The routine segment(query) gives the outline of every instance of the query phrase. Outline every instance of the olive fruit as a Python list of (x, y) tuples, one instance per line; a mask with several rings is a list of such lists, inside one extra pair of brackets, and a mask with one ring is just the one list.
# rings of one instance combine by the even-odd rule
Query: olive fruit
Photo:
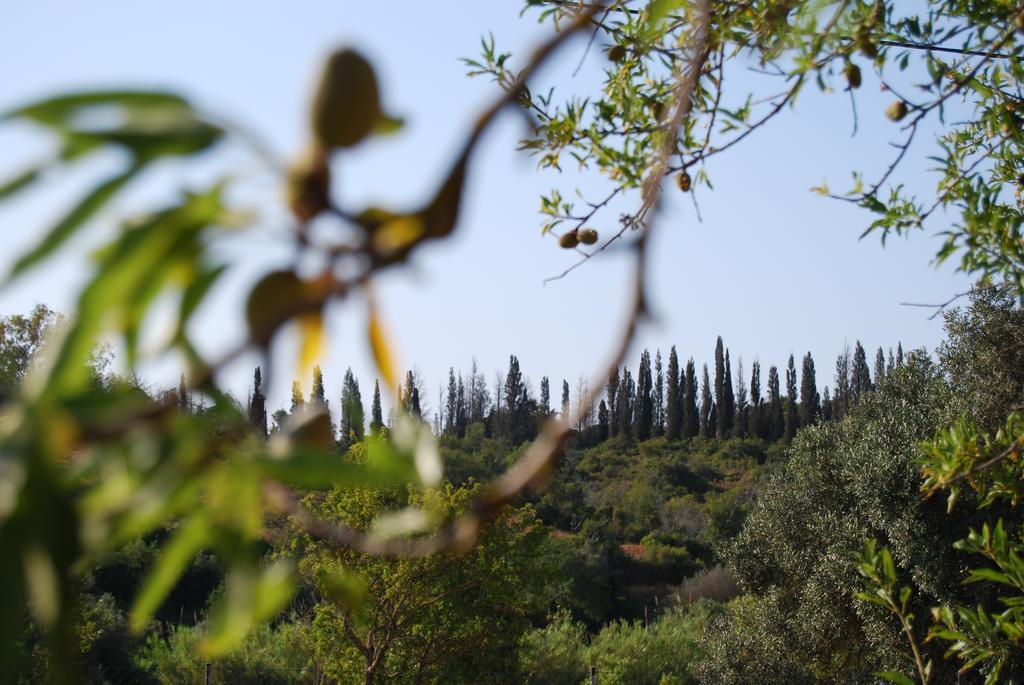
[(861, 71), (858, 65), (851, 62), (846, 65), (844, 69), (844, 74), (849, 87), (852, 89), (856, 89), (860, 87), (862, 82), (862, 78)]
[(907, 104), (902, 100), (896, 100), (885, 109), (885, 115), (890, 119), (897, 122), (903, 119), (908, 112)]
[(622, 62), (626, 57), (626, 49), (623, 45), (617, 44), (609, 49), (607, 53), (608, 59), (614, 62)]
[(692, 184), (692, 180), (689, 174), (684, 170), (677, 177), (677, 184), (681, 191), (686, 192), (690, 191)]
[(664, 105), (662, 102), (655, 100), (649, 100), (647, 106), (651, 115), (657, 122), (661, 121), (664, 110)]
[(382, 114), (377, 81), (372, 67), (368, 61), (358, 53), (350, 49), (339, 49), (329, 57), (313, 100), (311, 115), (311, 128), (316, 141), (325, 149), (330, 149), (351, 147), (364, 139), (375, 129), (382, 119)]
[(592, 245), (596, 243), (598, 239), (598, 233), (595, 229), (589, 228), (586, 228), (577, 230), (577, 236), (579, 243), (586, 245)]
[(562, 235), (559, 240), (560, 247), (567, 249), (575, 248), (579, 243), (578, 235), (576, 230), (572, 230)]

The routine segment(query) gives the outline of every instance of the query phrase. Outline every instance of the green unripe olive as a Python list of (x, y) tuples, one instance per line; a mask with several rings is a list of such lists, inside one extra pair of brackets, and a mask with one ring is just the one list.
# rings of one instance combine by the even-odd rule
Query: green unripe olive
[(652, 116), (655, 120), (660, 122), (664, 111), (664, 105), (662, 102), (655, 100), (651, 100), (646, 104)]
[(578, 235), (576, 230), (572, 230), (562, 235), (559, 240), (560, 247), (566, 249), (571, 249), (576, 247), (579, 243)]
[(589, 228), (586, 228), (577, 230), (577, 236), (579, 243), (586, 245), (592, 245), (596, 243), (598, 239), (598, 233), (595, 229)]
[(622, 62), (626, 57), (626, 49), (623, 45), (617, 44), (609, 49), (607, 53), (608, 59), (614, 62)]
[(692, 184), (692, 180), (689, 174), (684, 170), (677, 177), (677, 184), (680, 190), (684, 192), (690, 191)]
[(893, 121), (898, 122), (904, 118), (909, 111), (905, 102), (901, 100), (897, 100), (888, 106), (885, 111), (886, 116)]
[(858, 65), (851, 62), (846, 65), (844, 69), (844, 74), (848, 84), (851, 89), (856, 89), (860, 87), (862, 82), (862, 78), (861, 71)]
[(347, 148), (359, 143), (374, 130), (382, 118), (378, 84), (372, 67), (366, 59), (352, 49), (339, 49), (329, 57), (313, 100), (311, 116), (311, 127), (315, 139), (324, 149)]

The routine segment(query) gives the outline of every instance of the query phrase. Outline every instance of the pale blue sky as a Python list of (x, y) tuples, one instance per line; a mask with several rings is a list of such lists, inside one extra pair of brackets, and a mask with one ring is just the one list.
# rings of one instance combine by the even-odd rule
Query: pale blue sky
[[(496, 89), (484, 79), (467, 79), (459, 57), (478, 55), (480, 35), (493, 30), (499, 46), (520, 54), (545, 34), (531, 17), (519, 18), (520, 2), (235, 2), (136, 3), (120, 0), (89, 3), (39, 0), (8, 4), (0, 13), (0, 109), (66, 89), (133, 86), (173, 88), (257, 131), (282, 155), (294, 154), (304, 142), (305, 102), (323, 55), (338, 44), (354, 44), (374, 61), (382, 80), (388, 109), (408, 119), (401, 135), (365, 145), (337, 168), (342, 199), (359, 206), (371, 201), (409, 206), (424, 196), (451, 156), (467, 125)], [(890, 100), (866, 70), (860, 101), (860, 135), (852, 140), (848, 98), (807, 90), (795, 109), (710, 166), (717, 190), (700, 195), (704, 223), (698, 223), (689, 202), (671, 187), (654, 243), (651, 285), (658, 322), (644, 329), (629, 364), (634, 367), (641, 347), (676, 347), (699, 362), (710, 359), (716, 336), (722, 334), (734, 360), (783, 365), (788, 354), (814, 353), (820, 385), (831, 380), (836, 352), (860, 338), (872, 355), (876, 345), (933, 346), (941, 339), (941, 323), (900, 302), (941, 301), (967, 286), (966, 278), (929, 265), (939, 240), (933, 234), (894, 240), (883, 250), (875, 238), (857, 241), (868, 215), (854, 207), (814, 196), (807, 189), (825, 179), (842, 189), (851, 169), (879, 170), (888, 160), (898, 128), (881, 115)], [(609, 335), (623, 315), (626, 270), (620, 258), (597, 259), (565, 280), (543, 286), (542, 280), (570, 265), (575, 258), (539, 236), (538, 196), (560, 180), (514, 150), (522, 121), (507, 114), (475, 159), (462, 223), (454, 240), (423, 250), (410, 271), (390, 276), (380, 285), (380, 300), (407, 365), (415, 364), (429, 381), (431, 407), (450, 364), (467, 369), (473, 354), (491, 379), (514, 352), (534, 384), (549, 374), (555, 396), (561, 380), (592, 371), (609, 349)], [(240, 263), (224, 294), (203, 313), (202, 334), (208, 350), (225, 346), (243, 334), (238, 297), (255, 275), (288, 257), (271, 237), (262, 233), (227, 246)], [(0, 264), (9, 264), (111, 160), (98, 160), (82, 172), (51, 180), (45, 189), (0, 210), (0, 225), (7, 237)], [(330, 355), (324, 360), (325, 380), (335, 407), (345, 366), (354, 367), (368, 403), (374, 372), (364, 344), (364, 309), (356, 303), (332, 310)], [(71, 255), (0, 296), (0, 313), (24, 311), (40, 300), (67, 312), (86, 271), (83, 257)], [(235, 152), (193, 174), (167, 167), (120, 207), (144, 207), (175, 186), (248, 161)], [(26, 126), (0, 128), (0, 179), (11, 174), (43, 150), (45, 141)], [(579, 77), (570, 77), (584, 47), (578, 40), (540, 76), (573, 90), (591, 88), (605, 63), (596, 51)], [(267, 225), (280, 217), (275, 188), (256, 177), (245, 198), (259, 198)], [(231, 390), (244, 399), (251, 376), (251, 360), (243, 360), (223, 378)], [(903, 169), (912, 186), (927, 190), (934, 184), (919, 156)], [(281, 365), (270, 396), (273, 408), (285, 401), (290, 371)], [(170, 382), (178, 376), (173, 361), (150, 370), (157, 382)], [(80, 239), (74, 253), (83, 256), (95, 240)], [(611, 231), (615, 215), (594, 227)]]

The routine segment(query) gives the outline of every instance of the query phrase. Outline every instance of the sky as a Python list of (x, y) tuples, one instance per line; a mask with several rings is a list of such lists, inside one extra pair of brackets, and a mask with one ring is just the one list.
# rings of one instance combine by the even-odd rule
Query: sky
[[(369, 141), (335, 163), (336, 191), (342, 203), (410, 207), (423, 200), (450, 163), (466, 129), (498, 91), (484, 78), (469, 79), (460, 58), (478, 56), (481, 36), (493, 31), (499, 49), (523, 55), (548, 33), (531, 15), (520, 17), (521, 2), (507, 0), (363, 3), (304, 0), (141, 3), (118, 0), (90, 3), (39, 1), (7, 4), (0, 20), (0, 110), (66, 90), (118, 87), (169, 88), (252, 130), (284, 158), (296, 156), (306, 143), (307, 102), (324, 56), (339, 45), (355, 46), (372, 60), (381, 79), (385, 108), (408, 121), (400, 135)], [(860, 339), (871, 357), (876, 346), (933, 349), (942, 338), (941, 321), (905, 302), (942, 302), (969, 285), (950, 265), (932, 266), (944, 226), (881, 246), (877, 237), (859, 238), (869, 219), (864, 210), (808, 192), (826, 179), (834, 189), (845, 188), (854, 168), (876, 175), (887, 165), (900, 129), (881, 114), (891, 100), (865, 68), (864, 86), (858, 93), (859, 131), (854, 138), (848, 97), (807, 89), (793, 109), (708, 166), (716, 189), (699, 193), (701, 222), (688, 198), (668, 184), (651, 245), (649, 283), (655, 319), (642, 329), (628, 360), (634, 368), (644, 347), (710, 363), (719, 334), (736, 362), (785, 365), (788, 355), (814, 354), (819, 386), (831, 381), (836, 353)], [(621, 254), (595, 259), (566, 278), (544, 285), (577, 259), (540, 235), (539, 195), (558, 185), (567, 196), (576, 185), (598, 192), (599, 179), (537, 171), (535, 161), (514, 149), (524, 131), (522, 118), (507, 113), (488, 134), (471, 167), (460, 224), (453, 239), (421, 249), (410, 268), (381, 278), (375, 292), (404, 367), (415, 366), (428, 382), (431, 409), (450, 366), (466, 370), (474, 357), (491, 380), (514, 353), (535, 389), (545, 375), (556, 389), (602, 367), (627, 310), (629, 265)], [(77, 289), (90, 274), (88, 256), (124, 213), (156, 206), (178, 190), (227, 170), (248, 174), (241, 200), (261, 210), (258, 228), (220, 247), (235, 266), (194, 327), (204, 351), (225, 349), (245, 335), (241, 298), (258, 275), (287, 262), (290, 254), (276, 235), (287, 228), (276, 187), (250, 156), (233, 149), (196, 170), (163, 167), (94, 224), (60, 259), (0, 293), (0, 315), (27, 311), (38, 301), (71, 313)], [(47, 180), (42, 189), (0, 207), (0, 270), (31, 246), (76, 196), (118, 163), (102, 158)], [(328, 310), (329, 344), (322, 363), (328, 396), (335, 408), (347, 366), (359, 377), (368, 404), (375, 373), (366, 343), (366, 309), (360, 300)], [(607, 63), (599, 50), (591, 50), (579, 75), (572, 75), (586, 48), (582, 39), (569, 43), (533, 84), (554, 84), (561, 93), (593, 92)], [(47, 149), (47, 140), (31, 127), (0, 125), (0, 180), (12, 175)], [(286, 335), (278, 348), (269, 397), (271, 411), (287, 402), (295, 343)], [(909, 187), (926, 193), (934, 188), (924, 145), (917, 146), (900, 174)], [(228, 368), (219, 380), (238, 397), (246, 398), (256, 357), (250, 355)], [(181, 364), (174, 358), (156, 361), (144, 370), (154, 385), (175, 385)], [(737, 98), (757, 77), (737, 69), (732, 78)], [(606, 235), (616, 227), (614, 211), (593, 226)]]

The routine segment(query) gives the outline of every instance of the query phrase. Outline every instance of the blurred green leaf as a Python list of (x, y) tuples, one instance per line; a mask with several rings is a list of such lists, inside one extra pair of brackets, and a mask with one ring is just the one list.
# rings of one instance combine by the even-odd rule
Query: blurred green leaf
[(211, 541), (213, 532), (209, 518), (201, 511), (192, 515), (174, 534), (161, 550), (160, 554), (144, 581), (131, 611), (130, 622), (132, 629), (137, 632), (141, 632), (168, 594), (193, 558)]
[(0, 201), (19, 192), (37, 180), (41, 174), (45, 167), (43, 166), (36, 166), (27, 169), (10, 180), (4, 183), (0, 184)]
[(224, 595), (212, 610), (211, 630), (199, 647), (205, 658), (215, 658), (229, 652), (240, 644), (256, 624), (273, 618), (290, 600), (295, 588), (294, 570), (290, 562), (279, 561), (260, 571), (247, 564), (236, 565), (229, 573), (225, 582), (226, 590)]
[(26, 118), (48, 126), (64, 126), (84, 108), (104, 105), (128, 108), (189, 108), (189, 102), (176, 94), (152, 91), (97, 91), (63, 95), (33, 103), (0, 115), (0, 121), (18, 118)]
[(365, 579), (358, 574), (343, 568), (339, 567), (324, 572), (319, 580), (318, 585), (325, 593), (331, 599), (348, 611), (358, 611), (364, 603), (367, 586)]
[(277, 271), (264, 276), (251, 290), (246, 307), (246, 312), (251, 340), (260, 343), (267, 343), (277, 329), (283, 324), (298, 314), (317, 308), (323, 301), (325, 292), (312, 283), (304, 281), (291, 271)]
[(211, 268), (203, 268), (198, 275), (189, 282), (183, 293), (179, 309), (179, 335), (183, 335), (185, 327), (211, 288), (216, 282), (227, 270), (227, 265), (222, 264)]
[(8, 277), (9, 282), (48, 257), (69, 239), (91, 218), (135, 177), (143, 170), (145, 164), (134, 164), (127, 171), (114, 175), (95, 188), (87, 195), (60, 221), (51, 229), (36, 247), (18, 259)]
[(888, 682), (894, 683), (897, 685), (916, 685), (915, 681), (909, 677), (901, 673), (894, 671), (885, 671), (874, 674), (878, 677)]
[(400, 131), (404, 128), (405, 122), (403, 118), (390, 116), (386, 115), (382, 115), (374, 131), (377, 135), (391, 135)]

